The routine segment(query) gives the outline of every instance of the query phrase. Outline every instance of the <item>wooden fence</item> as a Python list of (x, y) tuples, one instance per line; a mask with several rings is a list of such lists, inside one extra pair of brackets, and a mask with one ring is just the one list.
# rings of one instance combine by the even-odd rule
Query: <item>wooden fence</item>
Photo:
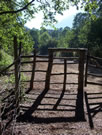
[[(55, 48), (51, 48), (49, 49), (48, 50), (48, 56), (45, 56), (37, 55), (35, 51), (34, 54), (35, 55), (26, 56), (22, 56), (22, 58), (33, 58), (33, 61), (25, 61), (20, 63), (22, 64), (33, 63), (32, 70), (30, 71), (24, 70), (26, 71), (20, 71), (23, 72), (30, 72), (32, 73), (31, 78), (32, 79), (27, 82), (30, 82), (30, 87), (28, 91), (26, 92), (28, 93), (32, 90), (34, 86), (34, 82), (45, 82), (45, 90), (49, 90), (50, 89), (50, 85), (55, 84), (62, 84), (63, 86), (63, 90), (67, 89), (66, 88), (66, 85), (71, 85), (69, 84), (78, 85), (78, 96), (80, 96), (76, 98), (78, 98), (77, 104), (78, 108), (77, 109), (76, 116), (79, 120), (80, 118), (84, 119), (84, 111), (83, 96), (84, 80), (84, 69), (85, 59), (85, 55), (87, 51), (86, 49), (75, 49), (77, 48), (68, 49), (58, 48), (60, 49)], [(77, 53), (79, 57), (55, 57), (54, 54), (55, 53), (57, 52), (68, 52), (66, 53), (73, 52), (71, 53), (75, 52)], [(78, 67), (79, 73), (73, 73), (71, 72), (67, 73), (67, 65), (70, 64), (77, 64), (80, 66)], [(55, 65), (64, 65), (64, 73), (52, 73), (52, 67)], [(46, 71), (44, 70), (36, 70), (36, 63), (38, 63), (39, 62), (44, 62), (48, 63), (48, 67)], [(50, 82), (51, 76), (57, 76), (59, 75), (63, 75), (64, 77), (64, 78), (63, 82), (57, 83), (59, 82), (54, 82), (52, 83)], [(67, 75), (78, 75), (78, 83), (68, 83), (67, 80)], [(45, 80), (35, 80), (35, 73), (37, 72), (45, 72), (46, 74)], [(74, 60), (77, 59), (77, 62), (71, 63), (73, 62), (66, 62), (70, 60)], [(62, 62), (54, 62), (55, 59), (62, 60), (64, 61)], [(45, 60), (37, 60), (37, 58), (42, 58)]]
[[(89, 66), (93, 68), (97, 68), (102, 69), (102, 67), (97, 65), (94, 65), (88, 62), (91, 60), (89, 59), (102, 60), (101, 58), (98, 58), (87, 55), (87, 51), (86, 49), (78, 48), (67, 49), (61, 48), (49, 48), (48, 50), (48, 54), (47, 56), (37, 55), (36, 51), (34, 50), (33, 54), (24, 56), (25, 55), (21, 55), (22, 44), (21, 42), (18, 46), (17, 40), (17, 37), (14, 37), (14, 62), (9, 66), (5, 69), (0, 72), (0, 76), (1, 75), (11, 67), (14, 66), (15, 85), (14, 88), (7, 93), (6, 91), (2, 91), (0, 94), (1, 96), (2, 94), (1, 117), (1, 135), (3, 135), (6, 129), (11, 125), (16, 125), (11, 123), (17, 122), (16, 121), (16, 119), (19, 114), (20, 110), (21, 91), (20, 87), (21, 79), (20, 81), (21, 76), (21, 72), (26, 73), (28, 72), (31, 73), (31, 77), (30, 80), (24, 82), (28, 82), (29, 84), (29, 89), (25, 92), (28, 93), (34, 88), (35, 82), (44, 82), (45, 84), (45, 90), (49, 90), (50, 89), (50, 85), (55, 84), (61, 84), (63, 85), (63, 89), (65, 92), (66, 88), (66, 85), (71, 85), (69, 84), (78, 85), (78, 90), (76, 107), (76, 117), (81, 120), (85, 119), (84, 112), (84, 104), (83, 100), (84, 96), (84, 69), (85, 71), (85, 85), (89, 84), (96, 85), (102, 85), (102, 84), (90, 82), (88, 80), (88, 76), (101, 77), (102, 77), (101, 75), (99, 75), (93, 74), (88, 72), (89, 68)], [(71, 52), (73, 53), (74, 52), (78, 54), (78, 57), (56, 57), (54, 54), (58, 52), (67, 52), (67, 53)], [(70, 64), (78, 64), (78, 73), (67, 72), (67, 65)], [(64, 65), (64, 72), (62, 73), (52, 73), (52, 67), (55, 65)], [(74, 83), (71, 83), (67, 82), (67, 75), (77, 75), (78, 77), (78, 83), (72, 82)], [(63, 82), (57, 83), (59, 82), (51, 82), (51, 76), (60, 76), (58, 75), (63, 75), (64, 77)], [(48, 63), (48, 66), (46, 70), (40, 70), (36, 69), (36, 64), (39, 63)], [(35, 80), (35, 73), (36, 73), (39, 72), (45, 73), (45, 80)], [(30, 70), (24, 69), (26, 70), (21, 70), (21, 66), (25, 64), (32, 64), (32, 70)], [(22, 61), (26, 58), (30, 58), (30, 60)], [(56, 62), (53, 60), (58, 60), (56, 59), (60, 60), (60, 61)], [(7, 120), (8, 116), (7, 114), (10, 114), (9, 116), (9, 120)], [(85, 66), (85, 61), (86, 63), (86, 68), (84, 68)], [(64, 61), (60, 62), (62, 59)], [(41, 58), (42, 59), (37, 59), (37, 58)], [(73, 60), (74, 62), (71, 61)]]

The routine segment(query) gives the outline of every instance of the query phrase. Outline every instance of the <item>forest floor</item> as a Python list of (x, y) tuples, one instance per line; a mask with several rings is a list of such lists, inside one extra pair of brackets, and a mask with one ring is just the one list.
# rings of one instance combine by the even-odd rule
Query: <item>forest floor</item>
[[(35, 82), (34, 84), (34, 88), (27, 94), (25, 94), (25, 96), (24, 100), (21, 104), (21, 117), (16, 124), (15, 130), (17, 134), (22, 135), (102, 135), (102, 87), (98, 86), (90, 85), (86, 85), (88, 86), (84, 88), (84, 92), (86, 92), (86, 99), (84, 95), (84, 106), (85, 120), (83, 121), (77, 121), (75, 115), (76, 117), (76, 113), (77, 87), (79, 86), (73, 84), (65, 86), (67, 90), (63, 91), (63, 84), (52, 84), (50, 85), (50, 89), (47, 91), (44, 90), (45, 83), (43, 82)], [(64, 66), (62, 65), (54, 65), (52, 71), (54, 73), (63, 73), (64, 71)], [(78, 81), (78, 76), (76, 75), (67, 75), (67, 82), (70, 83), (77, 83)], [(78, 73), (78, 65), (76, 65), (72, 64), (67, 66), (67, 72), (71, 72)], [(51, 76), (51, 82), (58, 82), (63, 83), (63, 79), (64, 79), (63, 75), (58, 75), (60, 76)], [(45, 80), (46, 74), (44, 73), (37, 73), (39, 72), (35, 73), (35, 80)], [(42, 70), (46, 70), (48, 65), (45, 63), (38, 63), (36, 67), (37, 71), (38, 69)], [(90, 77), (87, 79), (94, 82), (98, 82), (102, 83), (102, 79), (98, 78)], [(24, 87), (26, 91), (29, 87), (29, 83), (24, 83)], [(31, 66), (30, 65), (22, 67), (22, 69), (27, 69), (31, 70)], [(28, 80), (30, 80), (31, 74), (29, 73), (25, 73), (26, 76)], [(100, 74), (101, 70), (96, 72)], [(90, 70), (90, 72), (94, 72), (94, 70)], [(27, 117), (22, 117), (25, 116)]]

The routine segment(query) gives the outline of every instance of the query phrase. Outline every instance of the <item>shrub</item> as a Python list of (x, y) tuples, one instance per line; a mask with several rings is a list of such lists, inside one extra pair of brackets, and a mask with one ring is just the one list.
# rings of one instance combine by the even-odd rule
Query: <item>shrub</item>
[(7, 53), (2, 50), (0, 50), (0, 70), (4, 69), (8, 66), (13, 62), (13, 60), (12, 56), (8, 55)]

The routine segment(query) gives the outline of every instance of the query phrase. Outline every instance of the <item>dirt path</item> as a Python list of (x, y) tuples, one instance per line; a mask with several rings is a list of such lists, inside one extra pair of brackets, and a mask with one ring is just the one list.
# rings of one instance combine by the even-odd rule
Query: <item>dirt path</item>
[[(76, 122), (75, 115), (76, 106), (77, 90), (77, 85), (67, 85), (66, 90), (63, 94), (63, 89), (62, 91), (63, 86), (58, 84), (54, 85), (52, 85), (48, 91), (44, 93), (43, 92), (44, 87), (44, 83), (35, 83), (34, 88), (30, 93), (26, 95), (26, 100), (22, 105), (22, 114), (25, 114), (27, 110), (31, 110), (27, 112), (32, 114), (26, 119), (22, 119), (20, 123), (19, 122), (16, 128), (17, 132), (19, 131), (19, 134), (24, 135), (102, 135), (102, 88), (97, 86), (88, 86), (85, 90), (87, 93), (88, 106), (91, 110), (90, 114), (87, 112), (87, 108), (85, 100), (84, 99), (85, 117), (86, 120), (83, 122)], [(67, 72), (78, 72), (78, 65), (68, 65), (67, 70)], [(64, 67), (62, 66), (54, 66), (52, 73), (63, 73)], [(52, 77), (51, 78), (51, 82), (63, 82), (63, 76), (54, 76)], [(78, 81), (77, 76), (73, 75), (71, 77), (70, 74), (67, 78), (67, 82), (74, 82), (74, 83)], [(36, 75), (36, 80), (41, 79), (45, 80), (45, 74), (41, 74), (39, 73), (37, 74)], [(48, 66), (45, 64), (38, 64), (36, 69), (41, 69), (41, 68), (45, 70)], [(91, 81), (91, 79), (97, 81), (95, 78), (89, 78)], [(90, 126), (94, 128), (90, 130)], [(32, 106), (32, 109), (29, 108)]]
[[(66, 89), (63, 93), (63, 85), (55, 84), (56, 85), (51, 85), (49, 90), (48, 91), (44, 91), (44, 86), (46, 85), (42, 82), (43, 83), (34, 83), (34, 88), (30, 93), (25, 95), (25, 99), (21, 105), (22, 110), (21, 114), (24, 115), (25, 113), (27, 117), (22, 117), (19, 122), (18, 121), (15, 129), (16, 133), (16, 134), (23, 135), (102, 135), (102, 87), (89, 85), (85, 89), (86, 93), (87, 91), (87, 96), (88, 106), (86, 106), (85, 97), (84, 99), (85, 119), (85, 121), (81, 122), (83, 121), (76, 122), (75, 113), (76, 109), (77, 89), (77, 85), (67, 85)], [(72, 82), (77, 83), (78, 79), (77, 75), (68, 75), (67, 78), (67, 82), (74, 83)], [(77, 73), (78, 71), (78, 65), (68, 65), (67, 70), (67, 72), (73, 72)], [(52, 72), (55, 73), (63, 73), (64, 67), (62, 66), (54, 66)], [(63, 84), (63, 76), (52, 76), (51, 78), (51, 82), (62, 82)], [(35, 75), (35, 79), (38, 80), (45, 80), (46, 73), (36, 73)], [(46, 70), (48, 65), (45, 63), (39, 63), (36, 68), (37, 70), (39, 69)], [(102, 80), (90, 77), (89, 80), (96, 81), (102, 81)], [(26, 73), (27, 79), (29, 80), (31, 76), (30, 73)], [(25, 83), (24, 85), (27, 90), (29, 87), (29, 83)], [(31, 69), (31, 66), (25, 66), (24, 69), (26, 68)], [(87, 109), (88, 107), (92, 110), (88, 113)], [(92, 127), (93, 125), (93, 129), (90, 129), (90, 125)]]

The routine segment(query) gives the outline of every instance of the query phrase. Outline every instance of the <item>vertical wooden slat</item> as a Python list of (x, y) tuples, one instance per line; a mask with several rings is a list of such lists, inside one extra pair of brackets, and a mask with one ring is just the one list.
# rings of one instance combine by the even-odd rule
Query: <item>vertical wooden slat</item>
[(48, 67), (47, 71), (46, 76), (45, 88), (47, 91), (50, 87), (50, 80), (52, 68), (53, 58), (53, 53), (50, 49), (49, 54), (49, 60)]
[[(15, 97), (17, 101), (18, 97), (18, 60), (15, 64), (15, 96), (17, 97)], [(14, 40), (14, 60), (17, 60), (18, 56), (17, 42), (17, 37), (15, 35)]]
[(84, 88), (84, 64), (85, 54), (85, 50), (80, 50), (79, 53), (79, 69), (78, 84), (78, 91), (77, 95), (76, 108), (76, 116), (77, 120), (81, 121), (79, 120), (85, 120), (84, 109), (83, 94), (84, 90), (83, 86)]
[(66, 84), (67, 76), (67, 62), (65, 58), (64, 60), (64, 79), (63, 86), (63, 90), (67, 89), (66, 88)]
[[(15, 113), (16, 117), (18, 112), (19, 113), (18, 111), (19, 111), (19, 80), (21, 80), (19, 79), (19, 59), (18, 58), (19, 58), (18, 47), (17, 47), (17, 37), (16, 36), (14, 37), (14, 60), (17, 60), (17, 62), (15, 63), (15, 103), (16, 103), (16, 106), (15, 106), (16, 108), (15, 108), (16, 110), (15, 111), (17, 111)], [(18, 60), (17, 59), (18, 59)]]
[(34, 50), (33, 65), (32, 70), (32, 74), (30, 83), (30, 87), (28, 91), (28, 92), (33, 89), (33, 83), (35, 75), (35, 71), (36, 63), (36, 50)]
[(19, 78), (18, 83), (18, 88), (19, 86), (18, 90), (19, 88), (18, 92), (19, 90), (19, 95), (20, 99), (18, 100), (21, 100), (21, 93), (20, 84), (21, 74), (20, 70), (21, 64), (21, 55), (22, 43), (20, 41), (19, 48), (19, 55), (18, 53), (19, 58), (18, 65), (19, 66), (18, 69), (19, 67), (18, 72), (18, 80)]
[(87, 80), (88, 68), (89, 56), (87, 51), (86, 63), (85, 72), (85, 87), (87, 87)]

